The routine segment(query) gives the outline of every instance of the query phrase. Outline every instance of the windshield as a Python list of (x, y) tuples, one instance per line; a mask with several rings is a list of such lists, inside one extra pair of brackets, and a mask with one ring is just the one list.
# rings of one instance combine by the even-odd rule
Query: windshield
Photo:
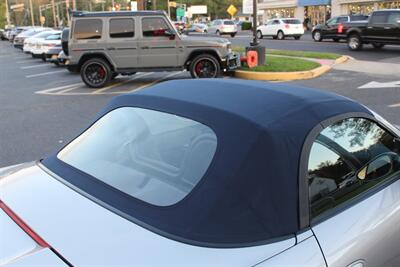
[(216, 136), (210, 128), (197, 122), (167, 113), (138, 108), (124, 107), (110, 112), (103, 117), (90, 128), (67, 146), (58, 154), (58, 158), (72, 166), (125, 193), (136, 198), (157, 206), (167, 206), (177, 203), (187, 195), (201, 179), (210, 165), (216, 150), (217, 142)]

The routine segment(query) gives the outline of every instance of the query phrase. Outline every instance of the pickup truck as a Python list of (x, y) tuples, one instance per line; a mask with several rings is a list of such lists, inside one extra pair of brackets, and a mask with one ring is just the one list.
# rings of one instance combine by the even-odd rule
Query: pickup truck
[(371, 44), (374, 48), (379, 49), (387, 44), (396, 45), (400, 45), (400, 9), (395, 9), (391, 10), (381, 10), (373, 12), (367, 21), (363, 21), (343, 23), (341, 27), (338, 28), (338, 33), (344, 35), (347, 39), (349, 49), (353, 51), (361, 50), (364, 44)]

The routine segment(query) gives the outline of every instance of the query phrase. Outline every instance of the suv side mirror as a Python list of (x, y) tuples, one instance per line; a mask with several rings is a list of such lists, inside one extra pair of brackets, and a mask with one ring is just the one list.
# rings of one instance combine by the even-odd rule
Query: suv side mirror
[(166, 30), (164, 34), (165, 34), (165, 36), (169, 37), (170, 40), (174, 40), (176, 35), (175, 33), (170, 30)]
[(399, 157), (397, 154), (393, 153), (386, 153), (384, 154), (379, 156), (374, 159), (368, 163), (362, 168), (357, 173), (357, 178), (361, 180), (364, 180), (369, 181), (381, 178), (388, 175), (392, 172), (395, 167), (395, 159), (398, 159)]

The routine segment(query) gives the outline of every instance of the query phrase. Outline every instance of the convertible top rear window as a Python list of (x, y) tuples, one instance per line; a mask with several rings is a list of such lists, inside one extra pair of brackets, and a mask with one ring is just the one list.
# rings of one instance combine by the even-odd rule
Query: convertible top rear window
[(197, 122), (170, 114), (151, 110), (129, 107), (124, 107), (110, 112), (99, 120), (80, 136), (63, 149), (58, 155), (59, 159), (76, 168), (129, 195), (141, 200), (157, 206), (168, 206), (176, 203), (181, 200), (190, 192), (203, 176), (211, 162), (216, 150), (217, 142), (216, 136), (210, 128)]

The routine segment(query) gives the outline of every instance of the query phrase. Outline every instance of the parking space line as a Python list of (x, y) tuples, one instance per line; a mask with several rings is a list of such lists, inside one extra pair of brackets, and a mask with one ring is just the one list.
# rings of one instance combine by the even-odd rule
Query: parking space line
[[(50, 93), (55, 91), (71, 89), (75, 89), (81, 85), (83, 84), (81, 83), (74, 83), (76, 84), (71, 84), (63, 86), (61, 86), (53, 88), (43, 90), (35, 92), (38, 94), (43, 94)], [(59, 93), (58, 91), (57, 94)]]
[(41, 64), (37, 65), (33, 65), (24, 67), (21, 67), (22, 70), (34, 68), (42, 67), (46, 67), (49, 65), (45, 64)]
[(395, 108), (396, 107), (400, 107), (400, 103), (396, 103), (394, 104), (388, 105), (388, 107)]
[(155, 72), (147, 72), (149, 73), (144, 73), (140, 75), (136, 75), (133, 77), (127, 80), (114, 84), (111, 85), (97, 90), (91, 93), (92, 94), (100, 94), (107, 90), (108, 90), (117, 86), (122, 85), (129, 82), (145, 76), (147, 76), (154, 73)]
[(126, 92), (123, 93), (126, 93), (132, 92), (143, 89), (158, 83), (166, 79), (177, 75), (183, 73), (183, 71), (178, 71), (180, 72), (174, 72), (167, 75), (152, 82), (138, 87)]
[(65, 70), (58, 70), (60, 71), (55, 71), (42, 73), (30, 75), (24, 76), (27, 78), (33, 78), (42, 76), (49, 75), (56, 73), (65, 72)]
[(28, 59), (30, 60), (19, 61), (15, 62), (18, 64), (22, 64), (31, 62), (31, 63), (36, 61), (33, 59)]

